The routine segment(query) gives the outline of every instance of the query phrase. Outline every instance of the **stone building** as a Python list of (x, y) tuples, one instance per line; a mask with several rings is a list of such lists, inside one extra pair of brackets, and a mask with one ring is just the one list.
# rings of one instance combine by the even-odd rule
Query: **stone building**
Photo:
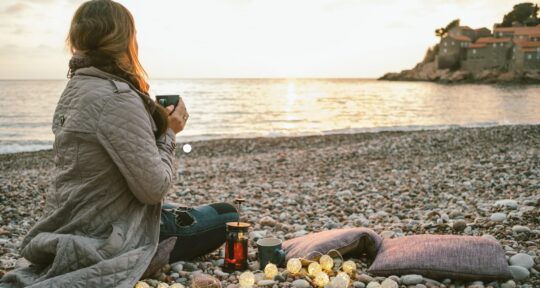
[(473, 72), (479, 72), (486, 69), (494, 69), (507, 70), (511, 58), (512, 48), (512, 43), (511, 38), (480, 37), (475, 43), (468, 46), (466, 50), (465, 58), (462, 63), (461, 67), (465, 70)]
[[(475, 73), (480, 72), (487, 69), (491, 70), (510, 71), (523, 71), (540, 69), (540, 25), (532, 27), (494, 27), (493, 35), (490, 34), (488, 29), (484, 28), (474, 30), (466, 26), (455, 27), (447, 37), (441, 39), (438, 61), (439, 70), (447, 68), (454, 69), (458, 68)], [(448, 46), (451, 41), (455, 41), (455, 37), (467, 37), (472, 41), (461, 41), (468, 44), (461, 44), (458, 52), (456, 48), (444, 50)]]
[(439, 51), (437, 57), (437, 65), (438, 69), (459, 69), (463, 60), (466, 58), (466, 48), (470, 46), (475, 41), (480, 37), (490, 36), (491, 32), (487, 28), (473, 29), (467, 26), (458, 26), (449, 30), (447, 36), (442, 38), (439, 44)]

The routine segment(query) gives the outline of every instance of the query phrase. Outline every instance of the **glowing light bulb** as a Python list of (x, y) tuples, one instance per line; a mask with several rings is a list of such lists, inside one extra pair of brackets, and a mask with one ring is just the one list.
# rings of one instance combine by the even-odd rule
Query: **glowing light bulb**
[(329, 279), (328, 275), (324, 272), (320, 271), (315, 276), (314, 281), (313, 279), (314, 284), (318, 287), (323, 287), (329, 283)]
[(333, 259), (328, 255), (322, 255), (319, 261), (321, 266), (323, 270), (327, 271), (331, 271), (333, 267), (334, 263)]
[(347, 288), (350, 282), (350, 278), (348, 274), (344, 272), (339, 272), (336, 277), (332, 280), (333, 286), (335, 288)]
[(315, 262), (314, 262), (310, 264), (309, 263), (308, 270), (309, 275), (314, 276), (318, 275), (316, 274), (322, 271), (322, 268), (319, 263)]
[(271, 263), (269, 263), (265, 266), (264, 270), (265, 276), (268, 279), (273, 279), (278, 273), (278, 269), (276, 265)]
[(291, 258), (287, 263), (287, 269), (292, 275), (299, 273), (302, 268), (302, 264), (299, 258)]
[(344, 262), (342, 267), (343, 271), (349, 274), (352, 274), (355, 270), (356, 272), (356, 265), (353, 261), (349, 260)]
[(239, 283), (240, 287), (244, 288), (248, 288), (253, 287), (253, 286), (255, 283), (255, 277), (253, 273), (249, 271), (245, 271), (247, 272), (243, 272), (239, 277)]
[(189, 144), (184, 144), (182, 148), (185, 154), (186, 153), (190, 153), (192, 150), (192, 146)]

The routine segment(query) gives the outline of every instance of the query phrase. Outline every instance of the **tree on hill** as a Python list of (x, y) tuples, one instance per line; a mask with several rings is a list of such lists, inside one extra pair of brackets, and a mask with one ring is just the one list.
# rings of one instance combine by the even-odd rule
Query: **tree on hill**
[(539, 8), (537, 4), (527, 2), (525, 3), (521, 3), (513, 6), (513, 10), (505, 15), (501, 24), (500, 27), (512, 27), (514, 22), (516, 22), (522, 25), (531, 26), (535, 26), (540, 24), (540, 19), (538, 19), (538, 14)]
[(435, 34), (436, 36), (441, 38), (445, 37), (452, 28), (460, 26), (460, 19), (456, 19), (452, 21), (445, 27), (442, 27), (435, 30)]

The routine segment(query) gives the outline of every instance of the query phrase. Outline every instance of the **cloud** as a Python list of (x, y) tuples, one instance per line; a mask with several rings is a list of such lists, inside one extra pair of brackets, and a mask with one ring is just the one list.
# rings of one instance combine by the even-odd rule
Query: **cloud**
[(28, 9), (29, 7), (28, 5), (22, 2), (18, 2), (4, 9), (2, 12), (6, 14), (18, 14)]

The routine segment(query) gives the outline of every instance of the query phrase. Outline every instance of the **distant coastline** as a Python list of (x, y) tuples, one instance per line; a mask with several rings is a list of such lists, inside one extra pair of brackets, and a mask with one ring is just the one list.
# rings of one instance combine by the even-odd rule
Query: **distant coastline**
[(470, 27), (460, 25), (459, 18), (451, 22), (445, 27), (435, 30), (435, 34), (440, 38), (440, 42), (433, 47), (428, 49), (423, 60), (413, 68), (396, 73), (387, 73), (378, 80), (411, 81), (428, 81), (446, 83), (477, 83), (540, 84), (540, 20), (537, 16), (538, 12), (538, 6), (534, 6), (530, 3), (523, 3), (514, 6), (514, 10), (504, 16), (503, 23), (495, 23), (492, 31), (485, 27), (474, 29)]

